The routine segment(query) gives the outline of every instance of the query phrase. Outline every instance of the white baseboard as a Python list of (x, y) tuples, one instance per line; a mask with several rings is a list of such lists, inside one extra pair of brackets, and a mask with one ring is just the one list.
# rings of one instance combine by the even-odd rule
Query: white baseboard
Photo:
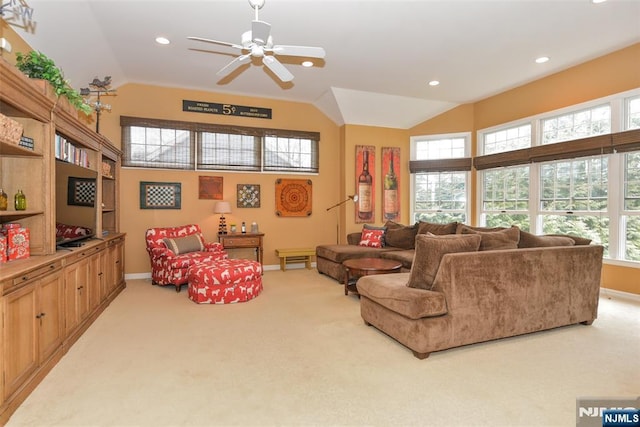
[[(151, 277), (151, 272), (147, 272), (143, 273), (133, 273), (125, 275), (125, 280), (129, 280), (150, 279)], [(292, 264), (287, 264), (286, 268), (287, 270), (302, 269), (306, 268), (305, 263), (290, 263)], [(264, 265), (263, 268), (264, 271), (271, 271), (280, 270), (279, 263), (274, 265)], [(316, 267), (316, 263), (312, 262), (311, 266), (314, 268)]]
[(607, 288), (600, 288), (600, 297), (612, 297), (629, 300), (635, 302), (640, 302), (640, 295), (632, 293), (615, 290)]

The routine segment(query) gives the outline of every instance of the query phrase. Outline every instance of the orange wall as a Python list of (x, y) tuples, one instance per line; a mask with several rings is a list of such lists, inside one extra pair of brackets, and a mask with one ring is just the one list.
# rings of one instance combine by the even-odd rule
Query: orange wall
[[(150, 227), (198, 223), (202, 228), (207, 241), (215, 241), (219, 216), (213, 213), (215, 201), (198, 199), (198, 176), (223, 176), (223, 198), (231, 203), (233, 213), (226, 215), (227, 224), (246, 222), (248, 227), (255, 221), (264, 235), (264, 262), (268, 265), (279, 264), (274, 249), (290, 247), (314, 247), (319, 244), (335, 242), (335, 214), (324, 209), (339, 200), (341, 167), (340, 162), (340, 128), (313, 106), (309, 104), (136, 84), (127, 84), (117, 89), (117, 95), (105, 101), (112, 105), (112, 112), (101, 115), (100, 131), (117, 146), (121, 146), (120, 115), (220, 124), (288, 129), (320, 132), (320, 173), (316, 175), (289, 175), (266, 173), (208, 172), (137, 169), (123, 169), (121, 173), (120, 202), (121, 210), (120, 229), (127, 233), (126, 248), (126, 273), (145, 273), (151, 271), (144, 243), (144, 231)], [(277, 178), (308, 179), (312, 180), (312, 215), (308, 217), (278, 217), (275, 213), (275, 182)], [(139, 181), (181, 182), (181, 210), (142, 210), (139, 206)], [(271, 108), (274, 112), (272, 120), (183, 112), (181, 103), (183, 99)], [(261, 208), (236, 208), (237, 184), (259, 184), (261, 192)], [(252, 257), (251, 250), (231, 252), (231, 256)]]
[[(640, 87), (640, 43), (628, 47), (547, 77), (474, 103), (456, 108), (416, 126), (409, 131), (410, 136), (451, 132), (471, 131), (473, 135), (472, 153), (476, 152), (475, 136), (478, 130), (524, 118)], [(602, 287), (640, 294), (640, 268), (605, 264), (603, 268)], [(472, 223), (476, 224), (475, 175), (472, 171)]]

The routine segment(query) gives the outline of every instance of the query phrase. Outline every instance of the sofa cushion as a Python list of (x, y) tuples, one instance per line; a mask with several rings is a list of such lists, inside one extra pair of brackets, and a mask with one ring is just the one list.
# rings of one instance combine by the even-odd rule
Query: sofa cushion
[(454, 234), (458, 225), (458, 222), (445, 223), (447, 224), (434, 223), (423, 221), (418, 222), (418, 234), (422, 234), (431, 233), (435, 235), (441, 235)]
[(546, 235), (540, 236), (521, 230), (520, 231), (520, 239), (518, 244), (518, 248), (550, 247), (555, 246), (571, 246), (575, 245), (575, 241), (571, 238), (567, 236), (558, 236)]
[(165, 238), (163, 240), (167, 247), (168, 248), (177, 255), (191, 252), (195, 252), (204, 251), (204, 243), (201, 235), (197, 234), (187, 236), (183, 237)]
[(366, 276), (359, 279), (357, 283), (358, 292), (361, 296), (369, 299), (393, 311), (411, 319), (416, 319), (439, 316), (447, 313), (447, 306), (444, 294), (436, 291), (431, 291), (420, 289), (409, 288), (406, 285), (410, 273), (393, 273), (395, 274), (377, 275)]
[(507, 227), (488, 227), (470, 226), (465, 224), (459, 223), (458, 223), (456, 231), (457, 234), (463, 234), (462, 231), (464, 229), (469, 229), (477, 231), (488, 232), (501, 231), (507, 229)]
[(401, 262), (403, 268), (408, 270), (411, 268), (414, 258), (415, 251), (412, 249), (403, 249), (405, 250), (400, 250), (384, 252), (380, 253), (380, 258), (393, 260)]
[(553, 236), (568, 237), (574, 240), (575, 245), (590, 245), (592, 241), (592, 239), (577, 236), (571, 235), (552, 234), (548, 234), (545, 236)]
[(361, 246), (376, 248), (382, 248), (384, 239), (384, 230), (376, 229), (371, 229), (363, 228), (360, 241), (358, 245)]
[(517, 249), (520, 236), (520, 229), (516, 226), (498, 231), (480, 231), (463, 225), (460, 229), (462, 235), (469, 234), (477, 234), (481, 236), (481, 242), (479, 250), (481, 251), (490, 250), (498, 250)]
[(473, 252), (478, 251), (482, 239), (480, 235), (474, 234), (457, 234), (436, 236), (432, 234), (418, 234), (416, 237), (416, 245), (415, 254), (407, 286), (414, 288), (425, 289), (430, 290), (439, 267), (441, 259), (446, 253)]
[(391, 251), (397, 251), (397, 248), (390, 247), (374, 248), (356, 245), (338, 245), (335, 244), (331, 245), (320, 245), (316, 247), (316, 256), (320, 258), (324, 258), (340, 264), (347, 259), (371, 257), (380, 257), (380, 252)]
[(386, 229), (385, 238), (385, 245), (396, 247), (402, 249), (413, 249), (415, 246), (415, 237), (418, 231), (418, 225), (416, 224), (409, 226), (404, 225), (391, 221), (387, 221), (385, 224)]

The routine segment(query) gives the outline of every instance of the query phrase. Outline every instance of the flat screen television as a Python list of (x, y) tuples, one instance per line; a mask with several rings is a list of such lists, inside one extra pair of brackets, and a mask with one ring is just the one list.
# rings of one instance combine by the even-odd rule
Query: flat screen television
[(95, 237), (96, 233), (97, 219), (96, 194), (98, 173), (92, 170), (56, 159), (55, 165), (56, 201), (55, 199), (56, 227), (57, 231), (63, 229), (67, 231), (61, 236), (56, 235), (56, 246), (61, 247), (77, 246), (81, 241)]

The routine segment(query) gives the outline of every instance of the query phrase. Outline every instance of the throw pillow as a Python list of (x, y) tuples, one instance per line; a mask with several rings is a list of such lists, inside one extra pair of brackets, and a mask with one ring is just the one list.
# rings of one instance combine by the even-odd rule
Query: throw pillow
[(519, 248), (551, 247), (554, 246), (571, 246), (575, 245), (575, 241), (571, 238), (567, 236), (554, 236), (548, 235), (540, 236), (521, 230), (520, 231), (520, 240), (518, 244)]
[(446, 253), (473, 252), (478, 251), (481, 241), (481, 236), (472, 234), (464, 235), (438, 235), (430, 234), (417, 234), (415, 241), (415, 254), (407, 286), (409, 287), (429, 290), (431, 289), (442, 258)]
[(383, 247), (384, 231), (383, 229), (370, 229), (365, 226), (363, 228), (359, 245), (360, 246), (379, 248)]
[(64, 223), (56, 223), (56, 239), (65, 239), (91, 235), (93, 231), (89, 228), (80, 226), (63, 224)]
[(197, 234), (187, 236), (178, 238), (164, 238), (163, 240), (166, 246), (173, 252), (177, 255), (192, 252), (204, 251), (204, 243), (201, 236)]
[(385, 236), (385, 246), (391, 246), (403, 249), (413, 249), (415, 246), (415, 237), (418, 231), (418, 225), (408, 226), (396, 223), (392, 221), (387, 221), (385, 224), (386, 229)]
[(444, 224), (438, 223), (434, 223), (423, 221), (418, 222), (418, 234), (422, 234), (431, 233), (436, 235), (440, 235), (455, 234), (458, 223), (454, 222)]
[(520, 236), (520, 230), (517, 226), (513, 226), (510, 228), (498, 231), (479, 231), (469, 227), (465, 226), (460, 228), (462, 234), (479, 234), (481, 237), (480, 251), (493, 250), (498, 250), (517, 249)]

